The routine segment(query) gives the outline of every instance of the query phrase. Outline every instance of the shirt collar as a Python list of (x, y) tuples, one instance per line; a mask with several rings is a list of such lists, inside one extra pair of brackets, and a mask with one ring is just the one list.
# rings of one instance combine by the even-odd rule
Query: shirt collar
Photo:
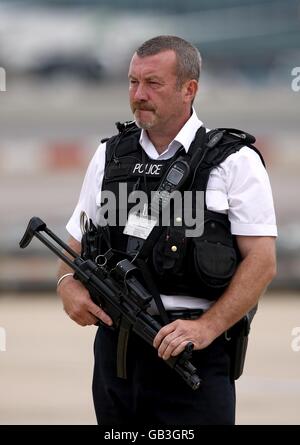
[(175, 154), (179, 147), (183, 146), (187, 153), (197, 131), (203, 124), (198, 118), (194, 108), (193, 108), (191, 116), (176, 136), (171, 142), (163, 153), (159, 155), (157, 151), (152, 143), (149, 138), (146, 130), (142, 129), (139, 141), (142, 147), (148, 156), (152, 159), (167, 159), (171, 158)]

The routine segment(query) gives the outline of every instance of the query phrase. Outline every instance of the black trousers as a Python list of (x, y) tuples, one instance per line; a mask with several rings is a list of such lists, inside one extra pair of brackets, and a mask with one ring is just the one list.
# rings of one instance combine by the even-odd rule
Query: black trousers
[(223, 336), (215, 340), (210, 346), (203, 350), (193, 352), (193, 358), (192, 363), (197, 367), (199, 376), (203, 379), (200, 388), (195, 391), (189, 388), (179, 375), (158, 357), (157, 352), (152, 346), (148, 345), (134, 334), (130, 334), (127, 358), (127, 380), (116, 377), (116, 362), (117, 334), (109, 328), (99, 326), (96, 336), (94, 347), (95, 360), (93, 382), (93, 398), (98, 424), (107, 425), (117, 425), (132, 424), (145, 426), (150, 425), (232, 425), (235, 421), (235, 387), (229, 378), (229, 358), (225, 348), (225, 340)]

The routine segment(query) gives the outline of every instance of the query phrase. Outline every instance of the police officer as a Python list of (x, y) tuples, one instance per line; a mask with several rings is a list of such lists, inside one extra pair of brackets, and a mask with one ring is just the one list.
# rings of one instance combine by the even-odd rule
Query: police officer
[[(178, 247), (171, 245), (170, 256), (166, 259), (166, 232), (154, 247), (149, 265), (170, 321), (158, 332), (152, 348), (131, 334), (127, 357), (127, 379), (120, 379), (116, 374), (117, 334), (110, 327), (112, 322), (109, 316), (92, 301), (86, 289), (75, 279), (66, 265), (61, 263), (59, 272), (58, 293), (62, 299), (65, 310), (72, 320), (83, 326), (96, 324), (100, 320), (106, 325), (98, 328), (94, 346), (95, 360), (93, 384), (94, 403), (98, 422), (102, 424), (120, 424), (125, 423), (185, 425), (190, 424), (235, 424), (235, 386), (230, 374), (230, 359), (226, 343), (226, 332), (256, 305), (266, 287), (274, 276), (276, 267), (275, 250), (276, 226), (271, 189), (268, 176), (258, 153), (231, 135), (218, 151), (221, 161), (208, 170), (209, 174), (205, 184), (205, 214), (223, 219), (219, 225), (215, 222), (209, 226), (216, 228), (216, 235), (207, 237), (213, 253), (202, 252), (201, 238), (194, 242), (192, 250), (188, 247), (178, 265), (178, 255), (169, 268), (164, 267)], [(83, 210), (97, 226), (97, 212), (101, 203), (101, 192), (108, 189), (116, 192), (118, 183), (128, 182), (129, 189), (154, 190), (159, 184), (161, 174), (179, 154), (188, 155), (195, 138), (204, 127), (192, 105), (198, 90), (201, 60), (198, 50), (185, 40), (175, 36), (158, 36), (142, 44), (132, 57), (129, 69), (129, 96), (135, 124), (120, 129), (120, 134), (99, 146), (87, 170), (77, 206), (66, 227), (70, 235), (69, 246), (75, 250), (81, 252), (80, 214)], [(163, 361), (183, 351), (189, 341), (194, 344), (193, 360), (203, 380), (199, 390), (193, 392)], [(226, 285), (216, 285), (216, 281), (205, 282), (203, 271), (210, 267), (220, 269), (223, 274), (235, 253), (240, 259)], [(119, 227), (111, 228), (111, 242), (116, 249), (125, 250), (130, 234), (125, 235)], [(228, 233), (222, 234), (223, 220), (228, 222)], [(230, 242), (219, 242), (223, 235)], [(188, 242), (184, 240), (182, 246), (189, 246)], [(201, 168), (195, 177), (201, 176)], [(165, 273), (159, 273), (161, 265)]]

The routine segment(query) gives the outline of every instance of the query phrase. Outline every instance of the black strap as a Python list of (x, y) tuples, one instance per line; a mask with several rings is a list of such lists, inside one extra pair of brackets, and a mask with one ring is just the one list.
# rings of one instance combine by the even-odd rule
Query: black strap
[(237, 129), (233, 128), (218, 128), (218, 130), (224, 131), (228, 134), (231, 134), (240, 138), (244, 145), (254, 144), (256, 142), (256, 138), (252, 135), (242, 130)]
[[(198, 130), (187, 155), (187, 159), (189, 160), (191, 166), (190, 175), (193, 175), (192, 181), (193, 183), (195, 169), (197, 169), (205, 157), (207, 150), (212, 147), (205, 145), (206, 135), (206, 131), (205, 127), (201, 126)], [(152, 230), (150, 234), (143, 244), (141, 248), (136, 257), (136, 258), (145, 259), (147, 258), (157, 241), (163, 229), (163, 226), (155, 226)]]
[(143, 259), (139, 258), (138, 257), (135, 261), (137, 265), (141, 271), (143, 276), (143, 278), (148, 288), (148, 289), (153, 297), (157, 307), (160, 316), (164, 324), (168, 324), (170, 321), (169, 317), (166, 311), (162, 301), (161, 298), (159, 291), (154, 281), (151, 273), (146, 263)]
[[(153, 297), (162, 320), (164, 324), (168, 324), (170, 321), (164, 306), (158, 289), (154, 281), (151, 273), (147, 265), (145, 260), (160, 236), (163, 229), (163, 226), (155, 226), (137, 254), (134, 261), (141, 270), (145, 281)], [(203, 143), (206, 139), (206, 129), (202, 125), (198, 130), (187, 155), (184, 155), (190, 160), (191, 174), (193, 174), (193, 170), (201, 163), (204, 158), (207, 151), (210, 147)]]

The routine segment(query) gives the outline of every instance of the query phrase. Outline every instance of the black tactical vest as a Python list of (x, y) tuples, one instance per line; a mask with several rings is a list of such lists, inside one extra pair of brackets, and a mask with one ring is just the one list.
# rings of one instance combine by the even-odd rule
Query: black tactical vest
[[(178, 226), (171, 223), (169, 227), (162, 227), (159, 239), (152, 248), (146, 260), (159, 291), (168, 295), (189, 295), (214, 300), (220, 296), (228, 285), (240, 260), (240, 256), (234, 237), (230, 231), (230, 225), (227, 215), (209, 211), (205, 204), (204, 215), (204, 229), (202, 235), (198, 237), (186, 237), (186, 225)], [(107, 140), (105, 172), (103, 178), (102, 191), (112, 191), (118, 204), (120, 192), (128, 195), (136, 190), (141, 190), (147, 193), (150, 201), (150, 193), (158, 187), (166, 170), (178, 156), (186, 154), (184, 148), (180, 148), (171, 160), (151, 160), (139, 144), (140, 130), (134, 123), (118, 124), (119, 134)], [(254, 137), (242, 131), (233, 129), (217, 129), (206, 133), (205, 127), (200, 127), (187, 153), (191, 156), (196, 150), (203, 149), (209, 140), (219, 131), (223, 131), (223, 137), (217, 145), (207, 152), (196, 172), (190, 179), (186, 187), (194, 192), (198, 190), (206, 191), (210, 171), (222, 162), (230, 155), (246, 145), (258, 152), (252, 145), (255, 141)], [(101, 244), (99, 253), (103, 254), (110, 248), (119, 254), (121, 259), (128, 251), (128, 235), (123, 234), (124, 222), (134, 203), (117, 206), (116, 225), (101, 229)], [(190, 210), (195, 212), (194, 208)]]

